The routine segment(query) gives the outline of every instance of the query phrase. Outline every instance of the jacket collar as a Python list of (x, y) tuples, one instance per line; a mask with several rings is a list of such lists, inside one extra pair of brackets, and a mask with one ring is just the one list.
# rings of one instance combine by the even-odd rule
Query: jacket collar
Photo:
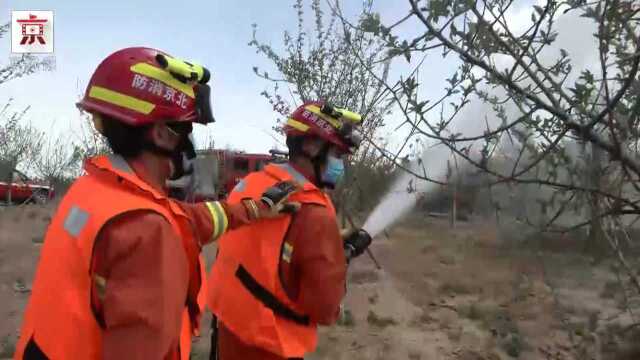
[(167, 196), (161, 191), (157, 189), (147, 182), (140, 178), (122, 156), (113, 154), (101, 155), (87, 159), (84, 165), (84, 169), (88, 174), (117, 181), (123, 183), (129, 187), (141, 191), (144, 195), (149, 196), (156, 200), (168, 200)]
[(290, 163), (282, 163), (276, 164), (272, 163), (265, 166), (264, 170), (270, 175), (280, 181), (286, 181), (293, 180), (299, 183), (302, 187), (304, 191), (319, 191), (319, 189), (300, 172), (293, 167)]

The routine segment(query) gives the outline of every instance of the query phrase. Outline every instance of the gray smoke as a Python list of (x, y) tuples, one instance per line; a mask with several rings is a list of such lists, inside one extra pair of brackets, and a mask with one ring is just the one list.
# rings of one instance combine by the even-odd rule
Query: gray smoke
[[(540, 58), (543, 64), (548, 64), (557, 59), (561, 48), (566, 50), (572, 60), (573, 70), (567, 85), (572, 86), (582, 70), (588, 69), (597, 74), (597, 41), (592, 35), (596, 29), (592, 21), (581, 17), (576, 13), (569, 13), (556, 20), (556, 29), (559, 33), (556, 43), (541, 53)], [(401, 174), (366, 220), (363, 227), (372, 237), (377, 235), (413, 210), (419, 195), (432, 192), (439, 185), (419, 179), (407, 172)], [(458, 133), (465, 137), (481, 135), (484, 131), (497, 129), (501, 124), (491, 106), (474, 97), (458, 115), (451, 125), (449, 130), (453, 134)], [(469, 166), (463, 158), (452, 155), (451, 150), (442, 144), (432, 144), (409, 166), (413, 172), (422, 175), (425, 170), (427, 176), (435, 180), (444, 181), (447, 170), (447, 161), (456, 162), (462, 167)], [(507, 118), (511, 121), (521, 115), (514, 104), (507, 103), (505, 107)], [(497, 68), (506, 68), (512, 65), (512, 59), (496, 57)], [(505, 93), (501, 90), (487, 89), (490, 95), (501, 96)], [(531, 14), (527, 12), (523, 18), (529, 19)], [(476, 144), (475, 153), (477, 158), (478, 143)]]

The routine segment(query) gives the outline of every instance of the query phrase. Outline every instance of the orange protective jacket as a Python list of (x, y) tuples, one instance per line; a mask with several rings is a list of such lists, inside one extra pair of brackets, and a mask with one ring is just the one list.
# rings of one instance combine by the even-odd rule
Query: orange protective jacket
[(138, 210), (152, 211), (164, 217), (180, 237), (189, 263), (189, 283), (180, 336), (180, 360), (189, 360), (191, 334), (197, 331), (197, 326), (202, 307), (201, 280), (205, 270), (199, 256), (200, 247), (192, 232), (188, 217), (176, 203), (137, 177), (122, 157), (111, 155), (90, 159), (85, 166), (87, 173), (74, 183), (62, 201), (46, 234), (33, 284), (32, 294), (26, 309), (21, 332), (14, 359), (25, 359), (25, 349), (36, 349), (49, 359), (61, 360), (70, 359), (100, 359), (102, 352), (101, 328), (92, 312), (91, 301), (92, 276), (91, 271), (93, 245), (98, 233), (109, 220), (121, 214)]
[[(208, 305), (219, 321), (244, 343), (286, 358), (302, 357), (315, 349), (317, 342), (317, 327), (302, 310), (300, 306), (290, 299), (284, 289), (279, 274), (279, 265), (281, 258), (290, 256), (290, 250), (284, 242), (291, 220), (291, 215), (279, 218), (260, 221), (223, 235), (219, 241), (219, 252), (208, 281)], [(280, 181), (296, 180), (303, 185), (302, 190), (292, 195), (288, 199), (306, 204), (315, 204), (329, 208), (331, 213), (335, 218), (335, 210), (327, 195), (286, 164), (269, 164), (261, 171), (250, 174), (234, 190), (227, 201), (231, 203), (247, 198), (257, 198), (269, 187)]]

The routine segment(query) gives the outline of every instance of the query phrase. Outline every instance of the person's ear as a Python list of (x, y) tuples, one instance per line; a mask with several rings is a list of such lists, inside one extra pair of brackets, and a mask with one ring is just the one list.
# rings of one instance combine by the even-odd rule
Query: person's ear
[(179, 136), (172, 131), (166, 124), (160, 123), (154, 123), (150, 129), (150, 140), (157, 146), (163, 149), (169, 150), (173, 150), (178, 144), (179, 140)]

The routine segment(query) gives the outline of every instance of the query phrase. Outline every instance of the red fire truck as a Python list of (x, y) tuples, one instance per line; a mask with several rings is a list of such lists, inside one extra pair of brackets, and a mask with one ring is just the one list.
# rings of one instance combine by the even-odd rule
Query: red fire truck
[(172, 182), (170, 188), (171, 195), (177, 198), (182, 198), (191, 201), (197, 201), (223, 199), (229, 194), (239, 181), (251, 172), (261, 170), (267, 163), (274, 162), (286, 161), (288, 153), (277, 150), (270, 150), (268, 154), (247, 153), (231, 150), (214, 149), (197, 151), (197, 157), (195, 161), (195, 176), (191, 179), (194, 183), (189, 184), (185, 182)]
[(43, 204), (52, 199), (55, 195), (54, 189), (50, 186), (48, 186), (41, 182), (35, 181), (29, 178), (24, 174), (18, 171), (14, 171), (13, 180), (11, 183), (4, 182), (0, 182), (0, 203), (4, 203), (9, 198), (8, 193), (11, 192), (10, 198), (12, 204), (33, 203)]

